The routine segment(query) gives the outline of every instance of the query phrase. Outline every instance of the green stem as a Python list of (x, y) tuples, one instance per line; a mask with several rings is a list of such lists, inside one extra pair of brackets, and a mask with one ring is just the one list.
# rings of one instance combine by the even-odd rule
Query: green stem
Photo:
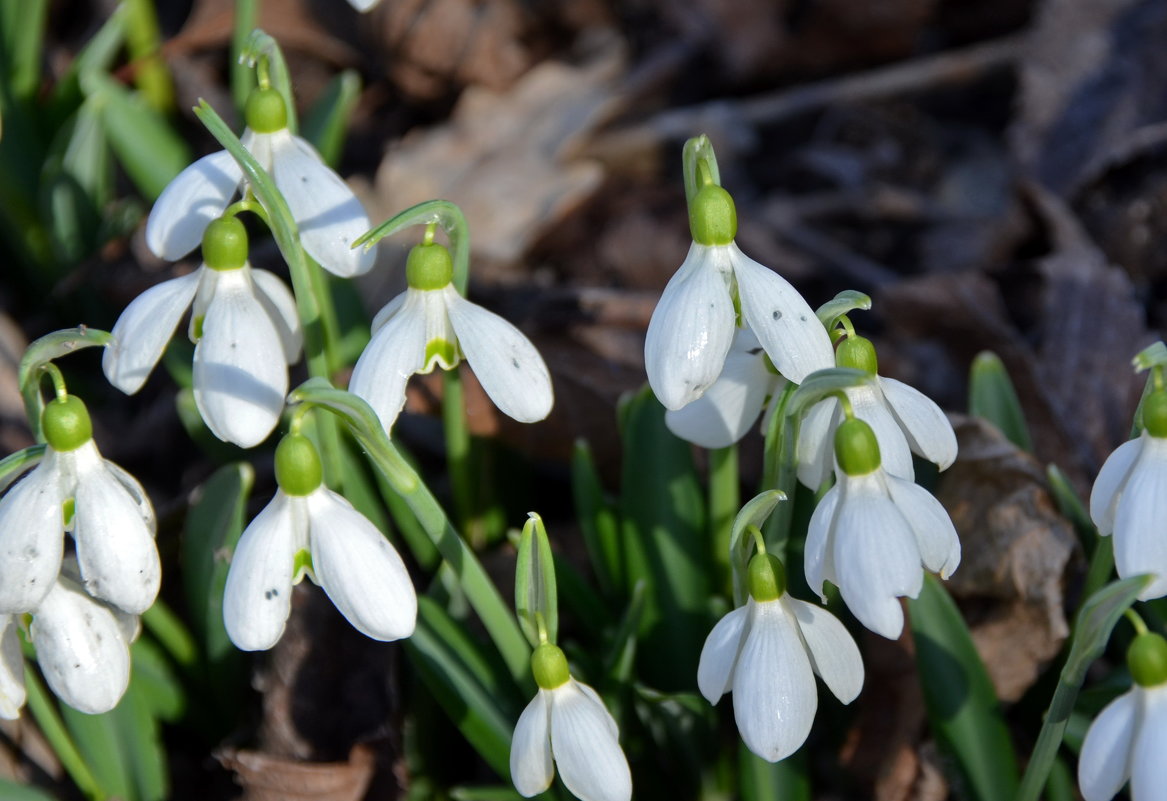
[(421, 224), (425, 225), (436, 224), (445, 232), (450, 244), (453, 261), (453, 283), (459, 294), (466, 295), (468, 280), (469, 242), (468, 224), (460, 208), (452, 202), (443, 200), (432, 200), (415, 205), (380, 224), (356, 239), (352, 246), (370, 248), (383, 238), (413, 225)]
[(258, 0), (236, 0), (231, 49), (231, 81), (232, 97), (239, 113), (243, 113), (247, 100), (255, 82), (251, 67), (240, 57), (247, 43), (252, 30), (256, 27), (258, 16)]
[(730, 542), (734, 518), (741, 507), (737, 444), (709, 451), (709, 516), (712, 532), (714, 562), (720, 575), (718, 584), (732, 589), (732, 580), (730, 558)]
[(1112, 575), (1115, 565), (1112, 538), (1108, 536), (1097, 536), (1081, 595), (1081, 605), (1106, 585)]
[(447, 471), (449, 475), (457, 518), (462, 529), (473, 542), (482, 535), (475, 520), (474, 495), (475, 478), (472, 473), (471, 456), (471, 441), (465, 414), (463, 385), (457, 365), (454, 369), (443, 372), (443, 422), (447, 459)]
[(103, 801), (109, 796), (101, 788), (69, 734), (61, 717), (36, 671), (25, 665), (25, 682), (29, 709), (53, 751), (70, 777), (81, 792), (92, 801)]
[(161, 40), (156, 12), (152, 0), (126, 0), (126, 39), (129, 56), (135, 67), (134, 80), (139, 90), (149, 105), (159, 111), (168, 112), (174, 107), (175, 94), (172, 80), (166, 64), (161, 55)]
[(40, 378), (53, 360), (82, 348), (111, 345), (114, 339), (109, 332), (84, 326), (76, 328), (56, 331), (41, 337), (30, 344), (21, 360), (18, 370), (18, 380), (30, 429), (38, 442), (43, 441), (41, 423), (44, 401), (40, 391)]
[(764, 438), (763, 475), (761, 490), (777, 489), (783, 493), (787, 501), (776, 506), (773, 512), (767, 519), (764, 526), (765, 539), (770, 551), (785, 563), (787, 559), (786, 545), (789, 538), (797, 480), (797, 470), (795, 448), (799, 421), (787, 413), (790, 401), (798, 387), (788, 384), (774, 409)]
[(1069, 718), (1073, 710), (1079, 689), (1078, 685), (1067, 681), (1063, 674), (1059, 681), (1019, 788), (1015, 801), (1037, 801), (1045, 785), (1049, 774), (1060, 747)]
[(181, 619), (159, 598), (153, 605), (142, 614), (141, 619), (144, 626), (162, 646), (178, 665), (185, 668), (190, 668), (197, 664), (199, 657), (198, 647), (194, 638)]

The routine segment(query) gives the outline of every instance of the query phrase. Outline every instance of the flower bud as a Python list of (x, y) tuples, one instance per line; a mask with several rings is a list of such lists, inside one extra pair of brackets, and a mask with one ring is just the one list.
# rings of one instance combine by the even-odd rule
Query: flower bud
[(412, 248), (407, 258), (406, 275), (409, 287), (419, 290), (439, 290), (450, 284), (453, 274), (453, 266), (450, 252), (445, 246), (435, 243), (417, 245)]
[(277, 447), (275, 457), (275, 469), (277, 482), (282, 490), (288, 495), (301, 496), (307, 495), (319, 488), (322, 482), (322, 465), (315, 446), (307, 437), (299, 434), (289, 434), (283, 438)]
[(254, 132), (263, 134), (275, 132), (287, 128), (287, 110), (285, 102), (281, 94), (273, 89), (255, 88), (250, 94), (246, 103), (245, 112), (246, 125)]
[(698, 191), (689, 206), (689, 214), (691, 231), (694, 241), (702, 245), (727, 245), (733, 241), (737, 232), (737, 219), (734, 201), (728, 192), (721, 187), (713, 184), (707, 184)]
[(873, 344), (867, 338), (852, 335), (844, 339), (839, 345), (836, 352), (836, 366), (858, 369), (870, 374), (876, 374), (878, 370), (878, 363), (876, 354)]
[(1128, 667), (1135, 682), (1142, 687), (1150, 687), (1160, 685), (1167, 681), (1167, 640), (1155, 633), (1144, 633), (1136, 636), (1127, 653)]
[(46, 404), (42, 417), (42, 429), (47, 443), (53, 450), (61, 452), (74, 450), (92, 440), (92, 426), (90, 417), (84, 403), (75, 396), (68, 395), (61, 399), (55, 399)]
[(786, 591), (786, 578), (784, 566), (776, 556), (768, 553), (757, 553), (751, 558), (748, 568), (748, 587), (750, 595), (757, 601), (774, 601), (781, 597)]
[(225, 216), (212, 221), (207, 227), (203, 236), (202, 247), (203, 262), (210, 268), (219, 271), (228, 271), (242, 268), (246, 262), (248, 254), (248, 237), (243, 223), (233, 216)]
[(1162, 438), (1167, 437), (1167, 391), (1157, 390), (1148, 395), (1143, 403), (1142, 418), (1144, 427), (1151, 436)]
[(881, 458), (878, 443), (873, 431), (867, 423), (857, 418), (849, 418), (840, 424), (835, 435), (835, 453), (840, 468), (849, 476), (859, 476), (868, 474), (881, 467)]
[(570, 673), (564, 653), (559, 647), (547, 642), (543, 642), (534, 651), (531, 658), (531, 666), (536, 683), (541, 689), (550, 690), (563, 685), (570, 679)]

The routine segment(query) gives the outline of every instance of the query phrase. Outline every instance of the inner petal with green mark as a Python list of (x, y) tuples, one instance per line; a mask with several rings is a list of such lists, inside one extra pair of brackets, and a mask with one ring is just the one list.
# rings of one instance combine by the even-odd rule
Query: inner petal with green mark
[(312, 559), (310, 552), (306, 549), (301, 548), (297, 551), (294, 557), (293, 578), (293, 583), (299, 583), (307, 574), (315, 582)]
[(451, 287), (437, 290), (414, 290), (423, 292), (426, 341), (425, 360), (420, 372), (425, 373), (431, 372), (439, 364), (445, 371), (456, 367), (461, 357), (456, 335), (449, 320), (444, 293), (456, 291)]

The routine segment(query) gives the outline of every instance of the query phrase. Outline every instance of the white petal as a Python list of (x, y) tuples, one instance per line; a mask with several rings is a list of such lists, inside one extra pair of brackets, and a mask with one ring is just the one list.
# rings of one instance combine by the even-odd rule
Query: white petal
[(870, 630), (890, 639), (896, 639), (903, 630), (903, 612), (897, 597), (916, 597), (922, 585), (923, 573), (916, 539), (910, 525), (888, 496), (877, 472), (864, 476), (839, 478), (844, 491), (836, 516), (832, 547), (841, 595), (854, 615)]
[(646, 333), (645, 350), (646, 373), (654, 394), (667, 409), (678, 409), (698, 398), (714, 383), (720, 374), (732, 341), (735, 325), (735, 314), (729, 290), (730, 265), (725, 247), (707, 247), (693, 243), (685, 260), (666, 286), (654, 311)]
[(821, 597), (825, 604), (826, 598), (823, 588), (824, 579), (837, 583), (834, 561), (833, 533), (838, 506), (842, 497), (841, 486), (837, 485), (829, 490), (820, 501), (812, 514), (804, 547), (804, 574), (809, 588)]
[(390, 300), (374, 317), (371, 324), (371, 331), (374, 335), (396, 314), (401, 310), (410, 294), (411, 293), (407, 291), (399, 294)]
[(517, 421), (527, 423), (543, 420), (550, 413), (553, 403), (551, 380), (546, 364), (532, 343), (513, 325), (501, 317), (461, 297), (451, 285), (443, 291), (451, 324), (457, 337), (458, 344), (486, 393), (500, 410)]
[(409, 378), (421, 369), (425, 361), (425, 337), (424, 302), (417, 290), (408, 290), (402, 306), (373, 336), (355, 365), (349, 384), (349, 391), (364, 399), (372, 408), (387, 431), (391, 429), (405, 402), (405, 391)]
[(362, 248), (352, 249), (352, 243), (372, 227), (363, 206), (352, 191), (305, 140), (284, 131), (271, 134), (272, 173), (277, 187), (284, 196), (299, 228), (302, 246), (322, 267), (340, 277), (350, 277), (368, 272), (375, 262), (376, 252)]
[(747, 324), (752, 328), (777, 369), (789, 380), (800, 384), (811, 372), (835, 366), (834, 350), (826, 330), (806, 301), (783, 277), (744, 255), (735, 244), (731, 244), (733, 270), (738, 284), (742, 315)]
[(955, 461), (957, 454), (957, 440), (952, 426), (944, 412), (927, 396), (910, 386), (893, 379), (880, 377), (877, 382), (892, 411), (907, 437), (912, 451), (938, 466), (941, 471), (945, 470)]
[(596, 691), (590, 686), (574, 680), (572, 680), (575, 687), (593, 701), (599, 709), (603, 710), (606, 722), (611, 736), (617, 740), (619, 739), (619, 731), (617, 723), (608, 710), (602, 699)]
[(1151, 572), (1156, 577), (1139, 596), (1140, 601), (1167, 596), (1167, 538), (1163, 534), (1163, 524), (1167, 517), (1167, 439), (1148, 437), (1139, 458), (1132, 468), (1128, 479), (1117, 504), (1114, 533), (1114, 549), (1117, 572), (1121, 578)]
[(242, 180), (242, 171), (228, 151), (220, 151), (203, 157), (186, 168), (165, 188), (152, 209), (147, 222), (146, 237), (147, 245), (154, 254), (167, 261), (177, 261), (199, 246), (207, 225), (222, 214), (237, 191)]
[(609, 716), (604, 706), (579, 689), (580, 685), (574, 679), (551, 691), (551, 748), (562, 779), (569, 791), (582, 801), (629, 801), (632, 791), (630, 770), (617, 738), (609, 727)]
[(1143, 700), (1142, 719), (1136, 726), (1137, 731), (1130, 756), (1130, 796), (1135, 801), (1160, 801), (1167, 796), (1167, 686), (1161, 684), (1142, 690)]
[(547, 790), (551, 785), (554, 775), (551, 748), (548, 691), (541, 689), (523, 711), (514, 729), (510, 755), (510, 772), (516, 790), (525, 797), (531, 797)]
[(828, 398), (814, 405), (805, 415), (799, 428), (796, 449), (799, 481), (808, 488), (817, 491), (828, 478), (834, 465), (834, 448), (833, 443), (834, 433), (839, 421), (838, 401), (834, 398)]
[(158, 361), (175, 331), (182, 316), (193, 300), (203, 269), (187, 275), (163, 282), (145, 291), (131, 302), (121, 314), (111, 332), (115, 341), (105, 349), (102, 360), (102, 368), (109, 382), (128, 395), (139, 390)]
[(63, 506), (65, 496), (59, 472), (57, 454), (50, 449), (41, 464), (12, 488), (0, 501), (0, 587), (0, 614), (23, 613), (33, 610), (50, 590), (61, 565), (64, 533)]
[(102, 461), (106, 469), (121, 485), (135, 505), (140, 516), (152, 536), (156, 536), (156, 519), (154, 510), (149, 498), (141, 484), (134, 477), (112, 461), (103, 459)]
[(1122, 444), (1107, 458), (1094, 483), (1090, 498), (1090, 514), (1101, 535), (1108, 536), (1113, 532), (1117, 504), (1123, 488), (1144, 445), (1151, 437), (1145, 431), (1141, 436)]
[(92, 714), (106, 712), (115, 707), (128, 686), (130, 671), (130, 654), (114, 612), (90, 598), (81, 588), (63, 577), (54, 586), (35, 613), (30, 631), (41, 669), (49, 686), (60, 699), (82, 712)]
[[(767, 396), (778, 379), (766, 369), (761, 349), (753, 336), (744, 334), (747, 329), (739, 329), (726, 358), (721, 375), (703, 395), (680, 409), (667, 411), (665, 419), (670, 430), (679, 437), (705, 448), (717, 448), (726, 447), (741, 439), (757, 420)], [(753, 348), (742, 347), (741, 343), (752, 344)]]
[(243, 651), (266, 650), (274, 646), (282, 635), (290, 612), (295, 557), (298, 550), (307, 543), (307, 510), (303, 498), (292, 498), (279, 489), (271, 501), (247, 527), (238, 541), (231, 560), (223, 597), (223, 613), (225, 628), (232, 642)]
[(726, 614), (712, 629), (703, 646), (700, 656), (697, 677), (699, 690), (710, 703), (715, 705), (723, 694), (729, 690), (739, 652), (742, 646), (744, 629), (747, 618), (747, 606), (742, 606)]
[(912, 529), (915, 536), (922, 564), (927, 570), (938, 573), (945, 580), (958, 568), (961, 557), (961, 544), (951, 519), (941, 503), (927, 491), (912, 482), (888, 475), (885, 480), (892, 500)]
[[(1104, 708), (1091, 725), (1084, 740), (1078, 763), (1078, 776), (1079, 786), (1086, 801), (1108, 801), (1115, 796), (1131, 775), (1131, 759), (1133, 742), (1138, 726), (1140, 694), (1144, 691), (1137, 687), (1117, 698)], [(1162, 751), (1158, 756), (1161, 762), (1163, 755)]]
[[(846, 395), (851, 403), (855, 416), (868, 424), (875, 435), (880, 452), (881, 465), (888, 474), (901, 477), (910, 481), (914, 479), (914, 470), (910, 446), (907, 438), (876, 388), (870, 385), (846, 389)], [(833, 441), (830, 448), (833, 455)]]
[(338, 609), (359, 631), (376, 640), (391, 641), (410, 636), (415, 626), (417, 607), (416, 594), (410, 577), (398, 553), (376, 527), (341, 496), (322, 487), (307, 497), (310, 545), (316, 578)]
[(254, 294), (244, 270), (220, 272), (212, 301), (203, 324), (203, 336), (196, 347), (194, 357), (194, 397), (200, 413), (210, 429), (219, 439), (247, 448), (257, 445), (269, 435), (278, 421), (288, 387), (287, 366), (280, 337), (275, 327)]
[(26, 699), (24, 680), (24, 665), (18, 632), (16, 618), (11, 616), (0, 616), (0, 718), (12, 720), (18, 718)]
[(804, 742), (810, 731), (817, 708), (817, 691), (811, 666), (793, 618), (786, 613), (780, 601), (752, 602), (748, 633), (735, 669), (732, 689), (736, 722), (744, 742), (753, 753), (770, 762), (776, 762), (794, 753)]
[(285, 283), (276, 275), (266, 270), (251, 268), (251, 277), (255, 284), (257, 298), (268, 314), (280, 336), (287, 364), (292, 365), (299, 359), (302, 345), (301, 328), (295, 298)]
[(367, 12), (373, 8), (380, 0), (349, 0), (349, 3), (357, 10), (361, 12)]
[(788, 596), (783, 596), (788, 608), (798, 621), (799, 627), (807, 648), (813, 670), (843, 704), (847, 704), (856, 698), (862, 688), (864, 680), (864, 668), (860, 652), (857, 645), (843, 624), (827, 610)]
[[(78, 476), (75, 500), (74, 536), (78, 559), (86, 590), (95, 597), (106, 601), (131, 614), (141, 614), (153, 604), (160, 586), (161, 570), (153, 532), (143, 519), (137, 503), (108, 469), (91, 442), (76, 451)], [(82, 453), (85, 448), (92, 453)]]

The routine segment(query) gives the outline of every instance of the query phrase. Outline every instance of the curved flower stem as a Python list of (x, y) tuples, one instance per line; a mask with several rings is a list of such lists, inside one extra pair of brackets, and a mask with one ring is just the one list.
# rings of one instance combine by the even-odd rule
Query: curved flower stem
[(766, 521), (764, 526), (765, 540), (771, 552), (783, 561), (787, 561), (786, 546), (789, 536), (797, 474), (795, 450), (799, 421), (796, 416), (788, 413), (790, 401), (797, 389), (796, 385), (788, 384), (771, 416), (769, 425), (765, 433), (762, 489), (778, 489), (790, 502), (779, 504)]
[(459, 368), (455, 366), (452, 370), (443, 371), (442, 413), (448, 469), (454, 503), (460, 525), (472, 542), (480, 538), (481, 521), (475, 519), (474, 484), (471, 462), (471, 442), (465, 414), (464, 395)]
[(369, 249), (383, 238), (413, 225), (437, 225), (445, 232), (449, 241), (453, 260), (453, 283), (459, 294), (466, 295), (468, 281), (469, 241), (468, 225), (460, 208), (449, 200), (432, 200), (418, 204), (403, 211), (357, 238), (351, 246)]
[(251, 33), (255, 27), (258, 17), (258, 0), (234, 0), (234, 21), (231, 48), (232, 57), (231, 70), (231, 82), (232, 98), (239, 113), (243, 113), (250, 93), (255, 83), (251, 70), (251, 66), (247, 63), (243, 53)]
[(728, 589), (732, 588), (731, 566), (729, 557), (731, 535), (734, 519), (741, 506), (738, 461), (738, 449), (736, 443), (723, 448), (709, 450), (709, 511), (714, 559), (718, 575), (718, 583)]
[(103, 801), (109, 796), (100, 786), (68, 732), (66, 727), (37, 672), (25, 665), (25, 682), (28, 706), (42, 733), (51, 745), (54, 753), (79, 790), (91, 801)]
[(80, 326), (76, 328), (56, 331), (41, 337), (29, 345), (21, 361), (18, 371), (18, 380), (30, 429), (38, 442), (43, 441), (41, 419), (44, 403), (40, 390), (40, 379), (53, 360), (85, 347), (110, 345), (113, 341), (112, 334), (103, 330)]
[(683, 150), (683, 164), (684, 182), (687, 204), (691, 204), (700, 188), (710, 182), (715, 185), (720, 185), (720, 176), (717, 160), (711, 143), (705, 134), (686, 140)]

